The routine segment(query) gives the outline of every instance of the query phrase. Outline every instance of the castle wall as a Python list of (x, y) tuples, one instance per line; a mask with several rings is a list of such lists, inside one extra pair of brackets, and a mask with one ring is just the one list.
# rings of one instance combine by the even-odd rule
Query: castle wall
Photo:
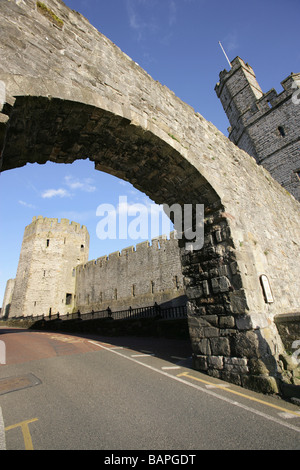
[(32, 223), (25, 228), (13, 295), (10, 312), (10, 316), (47, 315), (51, 313), (66, 313), (74, 309), (75, 287), (75, 265), (88, 261), (89, 237), (86, 228), (63, 218), (60, 223), (55, 219), (51, 219), (40, 217), (34, 218)]
[(182, 271), (178, 246), (178, 242), (172, 234), (170, 241), (163, 237), (152, 240), (151, 246), (148, 242), (139, 243), (134, 250), (133, 246), (89, 262), (76, 268), (76, 308), (82, 313), (107, 309), (108, 305), (112, 310), (119, 310), (153, 305), (156, 301), (159, 304), (172, 301), (174, 303), (183, 301), (184, 291)]
[[(274, 315), (299, 311), (299, 261), (299, 204), (252, 158), (232, 143), (198, 113), (178, 99), (170, 90), (156, 82), (144, 71), (90, 25), (82, 16), (67, 8), (61, 0), (47, 0), (47, 5), (57, 17), (64, 20), (60, 30), (38, 11), (34, 0), (14, 1), (2, 0), (0, 4), (1, 46), (0, 78), (5, 85), (8, 96), (1, 112), (0, 139), (2, 171), (36, 162), (70, 163), (83, 157), (95, 162), (95, 167), (130, 182), (158, 204), (205, 204), (205, 238), (204, 249), (186, 253), (182, 245), (181, 251), (184, 279), (187, 287), (189, 324), (192, 346), (198, 368), (225, 380), (232, 370), (238, 371), (238, 377), (231, 377), (236, 383), (249, 384), (248, 375), (255, 375), (253, 359), (270, 365), (273, 356), (278, 361), (282, 346), (272, 324)], [(262, 274), (268, 277), (274, 301), (265, 301), (260, 281)], [(274, 378), (276, 371), (270, 367), (270, 378)], [(255, 382), (264, 381), (264, 377), (255, 376)], [(20, 42), (24, 48), (20, 55)]]

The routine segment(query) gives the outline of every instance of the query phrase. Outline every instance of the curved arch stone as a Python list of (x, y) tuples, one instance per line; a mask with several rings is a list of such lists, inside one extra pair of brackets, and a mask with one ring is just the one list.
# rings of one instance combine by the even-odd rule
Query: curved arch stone
[[(87, 158), (95, 162), (95, 168), (125, 179), (160, 204), (205, 204), (205, 238), (203, 248), (194, 252), (186, 251), (184, 241), (180, 241), (182, 265), (188, 299), (190, 333), (196, 367), (212, 375), (250, 387), (260, 387), (265, 391), (277, 391), (276, 381), (281, 377), (279, 356), (284, 350), (273, 320), (275, 314), (296, 312), (300, 307), (297, 285), (299, 274), (299, 205), (254, 159), (231, 143), (224, 135), (164, 86), (154, 80), (115, 45), (90, 25), (84, 17), (68, 8), (59, 0), (47, 0), (48, 16), (43, 13), (34, 0), (2, 0), (0, 4), (0, 34), (1, 50), (0, 79), (6, 92), (0, 119), (1, 172), (35, 162), (44, 163), (48, 160), (59, 163), (70, 163), (77, 159)], [(274, 303), (266, 303), (260, 281), (261, 274), (268, 276), (274, 297)], [(254, 363), (263, 363), (264, 367), (253, 367)]]

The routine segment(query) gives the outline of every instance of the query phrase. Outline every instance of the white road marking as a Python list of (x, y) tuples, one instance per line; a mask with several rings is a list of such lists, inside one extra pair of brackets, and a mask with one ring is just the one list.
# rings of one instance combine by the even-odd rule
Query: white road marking
[(177, 369), (181, 369), (181, 367), (179, 366), (165, 366), (160, 369), (164, 370), (168, 370)]
[(288, 428), (296, 432), (300, 433), (300, 428), (265, 413), (233, 400), (227, 397), (220, 395), (213, 391), (202, 387), (196, 384), (183, 379), (183, 378), (172, 375), (166, 372), (144, 363), (126, 355), (91, 341), (88, 341), (104, 349), (109, 352), (113, 353), (128, 360), (136, 363), (142, 366), (176, 381), (195, 389), (214, 397), (220, 400), (262, 417), (268, 420), (280, 425)]
[(131, 355), (131, 357), (147, 357), (154, 356), (154, 354), (135, 354)]
[(4, 422), (2, 412), (1, 406), (0, 408), (0, 450), (6, 450), (6, 446), (5, 431)]
[[(294, 414), (293, 414), (286, 412), (279, 412), (278, 415), (285, 419), (289, 419), (296, 418), (298, 417)], [(298, 416), (300, 419), (300, 413), (299, 411), (299, 416)]]

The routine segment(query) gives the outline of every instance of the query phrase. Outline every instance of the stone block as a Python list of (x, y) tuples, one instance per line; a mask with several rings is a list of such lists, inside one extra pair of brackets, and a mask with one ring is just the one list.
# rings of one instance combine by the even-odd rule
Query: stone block
[(189, 287), (186, 289), (186, 293), (189, 298), (192, 299), (196, 299), (200, 297), (202, 297), (203, 293), (202, 288), (199, 286), (195, 287)]
[(231, 373), (240, 374), (246, 374), (249, 372), (248, 363), (247, 359), (242, 358), (230, 357), (229, 358), (225, 357), (224, 360), (224, 369), (229, 372)]
[(248, 331), (244, 333), (239, 332), (235, 335), (234, 340), (232, 344), (233, 351), (235, 356), (239, 357), (252, 358), (259, 358), (262, 352), (260, 346), (259, 340), (257, 334), (253, 331)]
[(269, 375), (269, 371), (265, 364), (261, 359), (257, 359), (253, 358), (254, 359), (249, 359), (248, 363), (249, 365), (249, 370), (252, 375)]
[(199, 355), (195, 355), (193, 356), (193, 360), (194, 368), (197, 370), (201, 370), (206, 371), (208, 370), (207, 357), (208, 356)]
[(204, 337), (209, 338), (215, 337), (219, 337), (220, 335), (219, 329), (214, 327), (204, 327), (203, 330)]
[(209, 356), (208, 359), (208, 366), (214, 369), (222, 369), (224, 368), (223, 361), (223, 357), (221, 356)]
[(230, 303), (230, 308), (233, 314), (243, 314), (248, 312), (249, 311), (249, 307), (248, 303), (245, 289), (240, 289), (236, 291), (234, 291), (229, 293)]
[(243, 375), (241, 375), (242, 385), (243, 387), (256, 391), (260, 393), (269, 394), (278, 394), (279, 392), (278, 386), (275, 377), (265, 376)]
[(221, 230), (217, 230), (216, 232), (215, 230), (215, 238), (217, 243), (218, 243), (222, 242), (222, 235)]
[(208, 339), (204, 338), (199, 341), (198, 344), (196, 344), (194, 348), (194, 352), (197, 354), (203, 355), (207, 355), (207, 356), (211, 354), (210, 343)]
[(211, 280), (212, 288), (214, 293), (224, 292), (228, 292), (231, 285), (230, 281), (229, 280), (226, 276), (222, 276), (220, 277), (214, 278)]
[(216, 315), (202, 315), (201, 318), (201, 322), (203, 326), (213, 326), (218, 327), (218, 316)]
[(202, 284), (203, 292), (205, 296), (209, 296), (210, 295), (210, 291), (208, 281), (207, 282), (206, 280), (202, 282)]
[(229, 356), (230, 354), (230, 344), (228, 338), (223, 337), (220, 337), (216, 338), (210, 338), (210, 341), (211, 351), (214, 356)]
[(238, 330), (251, 330), (253, 327), (252, 320), (250, 315), (239, 315), (241, 316), (236, 316), (235, 319), (236, 326)]
[(235, 324), (235, 318), (232, 316), (220, 316), (219, 319), (219, 327), (222, 328), (234, 328)]
[(234, 384), (240, 386), (242, 385), (241, 378), (240, 374), (239, 374), (225, 369), (221, 371), (221, 379), (227, 382), (233, 383)]

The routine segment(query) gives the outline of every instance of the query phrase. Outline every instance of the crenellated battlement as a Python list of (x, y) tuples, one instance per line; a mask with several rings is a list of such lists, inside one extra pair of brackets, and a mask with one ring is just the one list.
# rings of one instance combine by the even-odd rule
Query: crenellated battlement
[(76, 272), (76, 306), (81, 312), (106, 308), (109, 304), (111, 308), (117, 309), (130, 306), (137, 307), (154, 304), (154, 302), (166, 302), (184, 296), (185, 291), (182, 272), (178, 242), (175, 236), (175, 232), (171, 232), (169, 239), (164, 235), (137, 244), (109, 254), (79, 265), (75, 268)]
[(263, 94), (261, 98), (256, 101), (256, 106), (249, 107), (249, 111), (242, 116), (242, 120), (248, 125), (252, 122), (262, 117), (266, 114), (271, 113), (273, 109), (280, 106), (295, 93), (296, 88), (299, 87), (300, 89), (300, 73), (296, 74), (292, 73), (291, 75), (281, 82), (281, 84), (283, 91), (279, 93), (273, 88), (267, 92)]
[[(130, 262), (137, 253), (139, 253), (147, 255), (147, 251), (152, 252), (157, 252), (163, 249), (173, 248), (175, 245), (177, 249), (177, 241), (175, 237), (175, 231), (170, 233), (170, 238), (168, 239), (167, 235), (161, 235), (152, 239), (149, 241), (145, 241), (125, 248), (120, 251), (116, 251), (111, 253), (92, 260), (84, 264), (77, 266), (78, 271), (96, 267), (102, 267), (106, 264), (110, 262), (114, 262), (119, 259), (124, 259)], [(176, 241), (174, 244), (174, 239)]]
[(220, 80), (214, 88), (222, 103), (225, 112), (230, 122), (229, 133), (229, 139), (256, 159), (257, 163), (263, 165), (277, 181), (297, 199), (300, 200), (300, 169), (299, 146), (300, 111), (300, 73), (292, 73), (280, 83), (283, 90), (279, 93), (273, 88), (265, 93), (261, 90), (252, 67), (245, 63), (241, 58), (237, 57), (231, 63), (231, 71), (223, 70), (220, 74)]
[(70, 219), (62, 218), (60, 221), (56, 218), (48, 218), (40, 215), (38, 216), (34, 216), (31, 223), (25, 229), (25, 236), (29, 236), (40, 231), (42, 232), (47, 231), (53, 231), (57, 232), (60, 231), (67, 234), (75, 234), (75, 233), (84, 235), (88, 235), (87, 227), (78, 223), (68, 220)]
[(66, 219), (49, 218), (41, 216), (34, 216), (32, 221), (25, 229), (17, 272), (11, 310), (13, 315), (29, 315), (41, 312), (45, 314), (56, 311), (67, 313), (73, 310), (75, 302), (75, 265), (83, 264), (88, 260), (89, 250), (89, 234), (86, 227)]
[[(237, 56), (231, 63), (231, 68), (229, 71), (225, 69), (219, 73), (219, 77), (220, 81), (216, 84), (215, 89), (216, 92), (219, 98), (223, 90), (223, 88), (226, 83), (238, 70), (238, 69), (242, 69), (248, 74), (253, 77), (253, 78), (256, 82), (256, 79), (255, 74), (253, 69), (249, 64), (244, 62), (241, 58)], [(259, 86), (257, 83), (257, 88), (261, 91)]]

